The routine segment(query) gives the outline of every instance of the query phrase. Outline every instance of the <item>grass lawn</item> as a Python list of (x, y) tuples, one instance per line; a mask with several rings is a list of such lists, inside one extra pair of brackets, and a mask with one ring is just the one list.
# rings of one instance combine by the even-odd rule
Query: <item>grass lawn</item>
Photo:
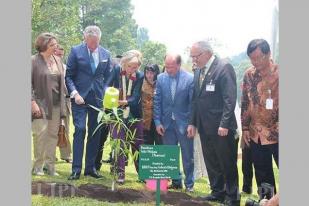
[[(101, 173), (105, 178), (101, 180), (97, 180), (91, 177), (84, 177), (82, 172), (80, 180), (72, 181), (66, 180), (71, 173), (71, 164), (66, 163), (60, 159), (56, 163), (56, 170), (60, 176), (52, 177), (47, 175), (43, 176), (32, 176), (32, 181), (44, 181), (63, 182), (71, 184), (77, 186), (88, 183), (93, 184), (101, 184), (110, 187), (112, 181), (112, 177), (109, 173), (110, 168), (108, 164), (103, 164), (101, 169)], [(134, 203), (130, 204), (118, 203), (114, 203), (98, 201), (93, 199), (76, 197), (72, 198), (67, 198), (47, 197), (40, 195), (32, 195), (32, 205), (35, 206), (88, 206), (121, 205), (119, 206), (128, 205), (135, 205), (139, 206), (148, 205), (150, 204), (140, 204)], [(129, 163), (129, 165), (126, 169), (126, 181), (124, 185), (118, 188), (129, 188), (139, 190), (144, 190), (146, 186), (142, 183), (137, 182), (138, 178), (134, 168), (133, 163)], [(210, 188), (205, 177), (196, 180), (194, 188), (194, 192), (191, 196), (202, 196), (210, 193)], [(254, 199), (258, 199), (258, 195), (242, 195), (241, 204), (242, 206), (245, 204), (245, 200), (249, 197)], [(242, 179), (241, 164), (241, 160), (238, 160), (239, 182), (240, 189), (242, 186)], [(276, 181), (277, 185), (277, 189), (279, 192), (279, 171), (274, 163), (274, 168)], [(257, 189), (254, 176), (253, 187), (253, 193), (256, 194)], [(109, 150), (107, 148), (104, 152), (104, 159), (108, 159)], [(71, 134), (71, 140), (74, 128), (71, 122)], [(57, 148), (57, 156), (59, 159), (59, 151)], [(213, 203), (214, 206), (219, 206), (220, 204)], [(155, 201), (150, 205), (155, 205)]]

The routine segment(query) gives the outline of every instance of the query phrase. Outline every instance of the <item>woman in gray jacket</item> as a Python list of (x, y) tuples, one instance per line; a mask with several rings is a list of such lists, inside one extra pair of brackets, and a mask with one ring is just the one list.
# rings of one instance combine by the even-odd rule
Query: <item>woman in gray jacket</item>
[(55, 153), (58, 140), (58, 130), (61, 123), (61, 119), (65, 118), (65, 97), (64, 74), (63, 65), (60, 58), (54, 55), (56, 49), (58, 44), (55, 35), (48, 33), (42, 33), (36, 38), (35, 47), (38, 53), (32, 56), (32, 72), (31, 76), (32, 94), (31, 104), (32, 120), (32, 127), (34, 151), (33, 175), (44, 175), (43, 168), (44, 163), (47, 167), (47, 174), (54, 176), (58, 175), (55, 170)]

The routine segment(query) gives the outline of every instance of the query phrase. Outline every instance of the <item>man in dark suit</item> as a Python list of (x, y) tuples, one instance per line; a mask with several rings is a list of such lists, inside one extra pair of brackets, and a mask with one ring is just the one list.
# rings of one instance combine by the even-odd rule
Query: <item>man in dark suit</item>
[(190, 51), (190, 55), (193, 62), (196, 66), (194, 73), (194, 91), (193, 95), (191, 124), (194, 125), (189, 127), (189, 133), (195, 133), (195, 127), (199, 130), (201, 143), (206, 166), (212, 191), (210, 195), (204, 197), (204, 200), (211, 201), (217, 201), (221, 202), (225, 201), (227, 205), (235, 206), (240, 204), (240, 198), (238, 188), (237, 153), (237, 144), (234, 137), (237, 127), (236, 118), (234, 112), (237, 94), (236, 89), (236, 77), (235, 72), (231, 64), (213, 55), (213, 51), (209, 43), (205, 41), (201, 41), (193, 44)]
[(88, 115), (88, 120), (87, 124), (88, 128), (88, 134), (86, 148), (85, 168), (84, 173), (85, 176), (89, 175), (95, 178), (99, 178), (103, 177), (96, 171), (95, 165), (95, 161), (98, 151), (98, 147), (101, 134), (100, 130), (94, 132), (98, 125), (97, 118), (98, 112), (90, 107), (88, 105), (92, 105), (98, 108), (102, 108), (102, 101), (106, 85), (109, 83), (110, 71), (110, 53), (105, 49), (99, 45), (101, 36), (101, 32), (98, 26), (87, 26), (84, 31), (84, 42), (72, 48), (67, 63), (66, 83), (70, 96), (71, 96), (73, 121), (75, 128), (73, 143), (73, 156), (72, 173), (69, 178), (69, 180), (79, 179), (82, 167), (84, 140), (86, 132), (86, 119)]
[[(194, 169), (193, 150), (193, 136), (187, 132), (189, 121), (191, 107), (191, 103), (193, 91), (193, 75), (181, 69), (181, 59), (180, 55), (171, 54), (167, 54), (165, 58), (165, 66), (166, 72), (160, 74), (157, 79), (154, 101), (153, 116), (158, 134), (162, 136), (163, 144), (168, 145), (180, 145), (182, 156), (183, 169), (185, 174), (185, 184), (187, 192), (193, 192), (194, 180), (193, 173)], [(182, 189), (182, 183), (181, 178), (177, 179), (174, 179), (170, 188), (175, 189)]]

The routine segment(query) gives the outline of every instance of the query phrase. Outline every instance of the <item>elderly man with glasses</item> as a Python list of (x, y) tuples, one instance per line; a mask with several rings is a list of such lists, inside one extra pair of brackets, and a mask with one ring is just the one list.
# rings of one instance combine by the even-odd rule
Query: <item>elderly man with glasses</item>
[(211, 194), (203, 198), (203, 200), (210, 201), (225, 202), (230, 206), (240, 206), (240, 198), (238, 190), (237, 152), (237, 142), (234, 137), (236, 133), (237, 126), (236, 119), (234, 112), (237, 94), (236, 89), (236, 77), (235, 72), (231, 64), (226, 61), (215, 56), (211, 47), (207, 41), (200, 41), (193, 44), (190, 51), (191, 58), (196, 69), (194, 71), (194, 90), (192, 104), (192, 115), (189, 125), (188, 133), (194, 134), (197, 127), (200, 137), (202, 149), (211, 188)]

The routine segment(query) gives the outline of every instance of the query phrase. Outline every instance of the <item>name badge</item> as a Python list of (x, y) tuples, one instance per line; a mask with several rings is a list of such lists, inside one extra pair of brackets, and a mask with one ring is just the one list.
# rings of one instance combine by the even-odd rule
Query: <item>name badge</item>
[(207, 84), (206, 87), (206, 91), (214, 92), (215, 90), (215, 84)]
[(266, 99), (266, 109), (268, 110), (272, 110), (273, 108), (273, 100), (271, 98), (267, 98), (269, 99)]

